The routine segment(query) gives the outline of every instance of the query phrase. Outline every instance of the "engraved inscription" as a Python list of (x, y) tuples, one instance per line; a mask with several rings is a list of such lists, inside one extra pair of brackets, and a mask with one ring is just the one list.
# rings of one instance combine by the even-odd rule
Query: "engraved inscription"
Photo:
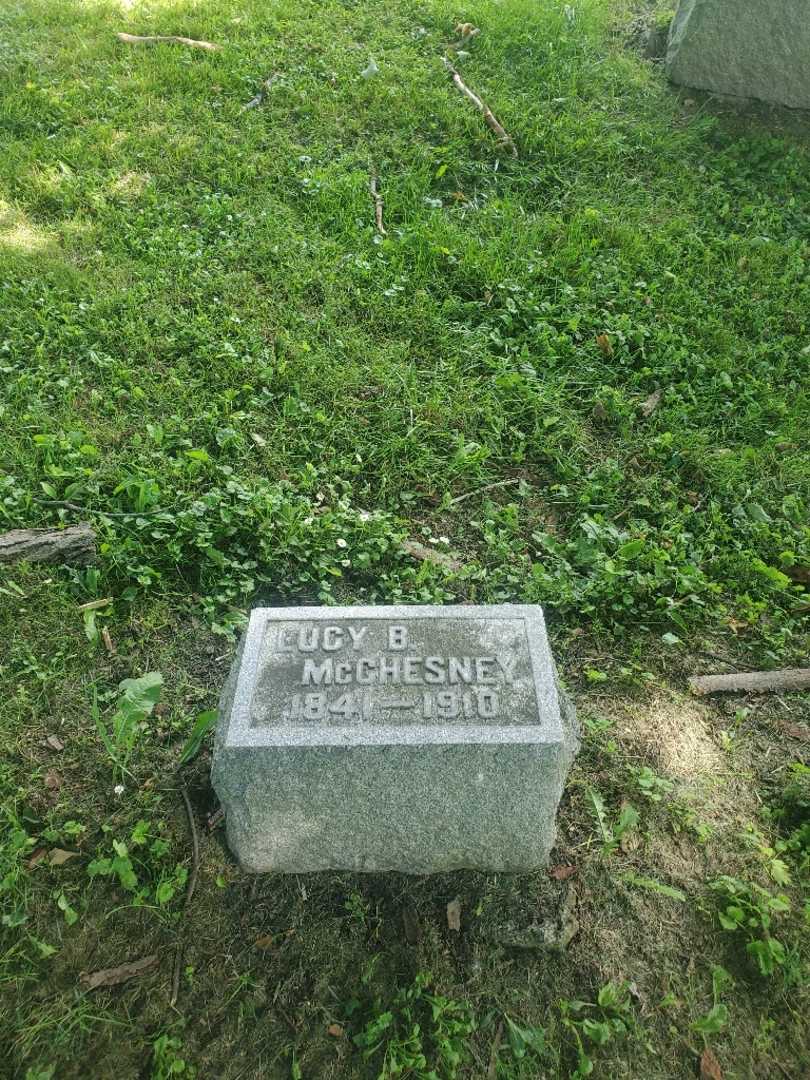
[(397, 623), (383, 619), (355, 622), (337, 617), (333, 623), (322, 620), (269, 623), (250, 711), (253, 725), (280, 723), (296, 725), (323, 724), (341, 726), (369, 723), (420, 725), (473, 722), (518, 723), (537, 708), (525, 624), (520, 618), (488, 620), (464, 617), (433, 620), (424, 617)]

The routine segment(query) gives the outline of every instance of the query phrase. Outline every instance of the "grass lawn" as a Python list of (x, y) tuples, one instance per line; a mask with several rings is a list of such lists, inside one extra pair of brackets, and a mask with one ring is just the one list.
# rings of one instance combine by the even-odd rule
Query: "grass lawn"
[[(810, 798), (807, 695), (697, 702), (684, 693), (689, 673), (805, 664), (810, 643), (810, 122), (768, 108), (738, 113), (698, 95), (676, 94), (629, 41), (639, 6), (624, 0), (472, 0), (463, 10), (440, 0), (200, 0), (10, 0), (0, 15), (0, 529), (91, 521), (100, 536), (97, 567), (0, 567), (0, 899), (0, 1074), (23, 1078), (561, 1078), (692, 1078), (707, 1046), (727, 1079), (808, 1076)], [(239, 871), (214, 827), (208, 746), (185, 771), (202, 850), (198, 889), (184, 909), (191, 842), (174, 767), (198, 715), (215, 706), (246, 611), (255, 602), (531, 602), (545, 605), (562, 673), (579, 707), (584, 742), (562, 807), (553, 874), (251, 878)], [(160, 671), (162, 698), (112, 761), (100, 732), (114, 725), (120, 682)], [(440, 61), (466, 19), (481, 28), (453, 61), (515, 140), (513, 158), (450, 81)], [(79, 975), (156, 955), (157, 963), (122, 985), (88, 990)], [(182, 35), (221, 44), (220, 51), (120, 43), (115, 32)], [(451, 561), (415, 559), (401, 545), (414, 539)], [(384, 198), (384, 235), (376, 230), (370, 176)], [(461, 900), (461, 932), (447, 929), (446, 904)], [(176, 1006), (170, 1007), (176, 950), (183, 952)]]

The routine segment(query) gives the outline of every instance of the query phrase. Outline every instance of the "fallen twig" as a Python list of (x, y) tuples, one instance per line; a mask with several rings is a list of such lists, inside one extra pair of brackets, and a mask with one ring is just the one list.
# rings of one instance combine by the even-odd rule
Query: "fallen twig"
[(180, 791), (186, 810), (192, 841), (193, 858), (192, 863), (192, 871), (189, 878), (184, 904), (184, 908), (188, 906), (194, 894), (199, 871), (199, 845), (198, 836), (194, 819), (193, 810), (185, 783), (181, 779), (180, 784)]
[(172, 989), (170, 1000), (170, 1007), (175, 1008), (179, 995), (180, 981), (184, 949), (182, 944), (178, 944), (175, 951), (175, 958), (173, 970)]
[(483, 100), (470, 89), (464, 82), (459, 73), (447, 57), (443, 57), (442, 60), (455, 86), (482, 114), (486, 123), (495, 134), (499, 143), (507, 149), (514, 158), (518, 156), (517, 149), (513, 140), (500, 123)]
[(78, 605), (78, 611), (94, 611), (108, 606), (113, 603), (113, 597), (105, 597)]
[(481, 488), (461, 495), (454, 498), (446, 505), (450, 506), (456, 505), (464, 501), (477, 495), (485, 493), (492, 490), (521, 483), (518, 478), (506, 480), (492, 483)]
[(68, 501), (58, 500), (49, 500), (34, 498), (33, 501), (40, 505), (68, 509), (85, 514), (96, 514), (108, 517), (146, 517), (168, 512), (162, 508), (157, 508), (149, 510), (128, 512), (120, 511), (110, 511), (82, 506)]
[[(193, 811), (187, 789), (183, 780), (180, 778), (180, 791), (186, 810), (192, 842), (192, 868), (188, 881), (187, 888), (184, 900), (183, 911), (187, 910), (194, 893), (199, 870), (199, 841)], [(172, 1009), (176, 1004), (179, 994), (180, 977), (184, 950), (182, 942), (176, 946), (170, 1003)]]
[(179, 44), (208, 51), (218, 51), (223, 47), (210, 42), (192, 39), (186, 37), (173, 35), (134, 35), (118, 31), (116, 35), (122, 42), (134, 44), (172, 43)]
[(694, 677), (689, 679), (689, 688), (693, 694), (700, 696), (716, 693), (743, 692), (752, 693), (773, 691), (810, 689), (810, 668), (792, 668), (772, 671), (744, 672)]
[(700, 657), (717, 661), (722, 663), (738, 671), (744, 670), (735, 662), (719, 654), (707, 651), (698, 651), (694, 654)]
[(437, 565), (450, 572), (455, 573), (462, 569), (464, 563), (445, 552), (436, 550), (413, 540), (404, 540), (401, 545), (401, 550), (406, 554), (417, 560)]
[(261, 105), (278, 77), (278, 74), (273, 74), (263, 82), (259, 91), (252, 99), (242, 106), (242, 111), (247, 111), (255, 108)]
[(491, 1049), (489, 1064), (487, 1075), (488, 1080), (494, 1080), (497, 1075), (498, 1055), (503, 1036), (504, 1028), (503, 1020), (501, 1020), (498, 1025)]
[(84, 565), (94, 562), (96, 557), (95, 532), (89, 524), (82, 523), (62, 529), (18, 529), (0, 535), (0, 563), (19, 561)]
[(383, 209), (384, 203), (378, 189), (378, 179), (376, 175), (372, 173), (369, 183), (369, 190), (374, 204), (375, 216), (375, 225), (378, 233), (384, 236), (388, 234), (383, 224)]

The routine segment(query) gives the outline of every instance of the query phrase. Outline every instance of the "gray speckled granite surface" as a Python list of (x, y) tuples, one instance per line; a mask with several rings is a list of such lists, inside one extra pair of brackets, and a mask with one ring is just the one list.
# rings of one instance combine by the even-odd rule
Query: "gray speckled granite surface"
[(670, 30), (666, 62), (669, 78), (675, 83), (742, 98), (752, 98), (798, 108), (810, 109), (810, 0), (681, 0)]
[(567, 772), (578, 744), (574, 708), (560, 695), (540, 607), (519, 605), (475, 606), (429, 606), (255, 609), (221, 698), (212, 780), (226, 813), (228, 842), (244, 868), (255, 871), (299, 872), (332, 869), (426, 873), (463, 868), (526, 870), (544, 865), (554, 840), (556, 812)]

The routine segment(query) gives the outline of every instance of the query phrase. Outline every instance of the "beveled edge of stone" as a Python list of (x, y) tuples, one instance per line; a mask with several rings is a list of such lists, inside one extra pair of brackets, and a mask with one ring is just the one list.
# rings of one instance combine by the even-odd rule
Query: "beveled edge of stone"
[[(222, 749), (300, 748), (325, 746), (422, 745), (542, 744), (566, 742), (570, 737), (564, 723), (557, 685), (556, 670), (549, 645), (541, 606), (525, 604), (463, 605), (383, 605), (259, 607), (253, 609), (229, 679), (221, 699), (217, 742)], [(386, 620), (423, 618), (454, 619), (512, 618), (526, 621), (529, 655), (535, 684), (539, 723), (528, 725), (442, 724), (430, 725), (363, 725), (350, 728), (316, 725), (295, 732), (285, 725), (250, 727), (250, 708), (266, 625), (271, 621), (362, 619)]]

